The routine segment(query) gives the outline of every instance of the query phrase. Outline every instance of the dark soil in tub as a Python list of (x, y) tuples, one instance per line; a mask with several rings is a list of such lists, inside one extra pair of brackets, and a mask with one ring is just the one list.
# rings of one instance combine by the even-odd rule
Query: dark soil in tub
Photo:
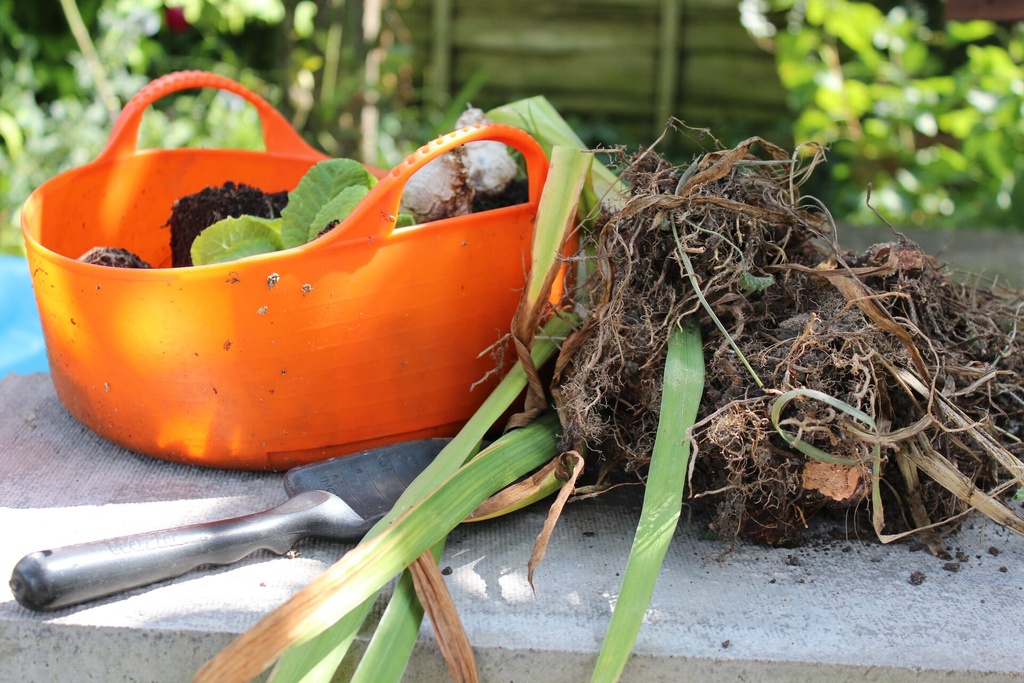
[(287, 203), (288, 192), (265, 193), (261, 190), (244, 184), (236, 184), (230, 181), (219, 187), (208, 187), (197, 193), (180, 198), (175, 202), (168, 223), (171, 233), (172, 267), (184, 267), (193, 265), (190, 252), (192, 243), (203, 230), (224, 218), (251, 215), (266, 218), (277, 218)]

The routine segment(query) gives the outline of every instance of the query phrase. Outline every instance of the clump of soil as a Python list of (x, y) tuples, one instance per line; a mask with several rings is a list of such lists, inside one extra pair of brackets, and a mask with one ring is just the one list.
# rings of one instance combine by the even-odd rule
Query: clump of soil
[(510, 206), (526, 203), (529, 201), (527, 178), (512, 180), (506, 187), (504, 191), (498, 194), (491, 194), (475, 193), (472, 202), (471, 213), (475, 213)]
[(110, 267), (145, 269), (152, 268), (150, 264), (135, 254), (125, 249), (109, 247), (94, 247), (77, 259), (85, 263)]
[(230, 181), (219, 187), (208, 187), (197, 193), (182, 197), (175, 201), (168, 223), (171, 235), (172, 267), (192, 266), (191, 246), (196, 237), (206, 228), (225, 218), (251, 215), (266, 218), (277, 218), (287, 203), (287, 192), (265, 193), (261, 190), (244, 184), (236, 184)]
[(755, 137), (734, 148), (705, 155), (688, 168), (675, 168), (649, 149), (627, 161), (630, 196), (621, 210), (605, 218), (586, 246), (595, 267), (577, 304), (588, 309), (587, 323), (565, 345), (576, 349), (558, 389), (568, 445), (588, 449), (600, 470), (599, 485), (623, 477), (644, 478), (659, 419), (662, 377), (669, 331), (689, 316), (701, 321), (707, 377), (697, 424), (691, 434), (695, 446), (688, 490), (691, 504), (709, 509), (720, 537), (743, 537), (774, 546), (797, 545), (809, 518), (835, 508), (851, 519), (863, 514), (884, 542), (916, 530), (930, 545), (928, 527), (954, 524), (970, 505), (1022, 534), (1024, 521), (1004, 499), (1023, 483), (1024, 357), (1015, 334), (1024, 324), (1022, 295), (987, 287), (976, 279), (962, 284), (912, 242), (897, 236), (858, 255), (841, 250), (828, 209), (798, 190), (823, 157), (819, 149), (794, 155)]

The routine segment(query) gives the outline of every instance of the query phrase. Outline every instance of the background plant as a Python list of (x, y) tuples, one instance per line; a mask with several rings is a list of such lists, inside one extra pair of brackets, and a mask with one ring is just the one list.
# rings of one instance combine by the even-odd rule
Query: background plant
[[(354, 158), (383, 168), (394, 164), (423, 142), (448, 129), (461, 109), (486, 83), (476, 81), (442, 110), (424, 104), (416, 86), (411, 40), (401, 12), (412, 0), (167, 0), (60, 0), (65, 15), (77, 13), (95, 53), (90, 57), (66, 21), (54, 21), (53, 5), (0, 0), (0, 252), (21, 252), (17, 210), (32, 189), (57, 173), (91, 160), (105, 142), (113, 113), (147, 81), (174, 70), (196, 67), (224, 74), (261, 93), (286, 115), (309, 142), (331, 156)], [(776, 55), (779, 78), (789, 93), (796, 143), (814, 139), (830, 146), (828, 171), (811, 188), (843, 222), (877, 222), (865, 204), (868, 184), (873, 187), (872, 202), (894, 223), (964, 228), (985, 227), (1019, 228), (1024, 212), (1024, 189), (1017, 180), (1024, 168), (1024, 29), (985, 22), (944, 22), (940, 0), (870, 3), (845, 0), (741, 0), (737, 17)], [(232, 96), (200, 91), (173, 96), (146, 114), (140, 141), (143, 146), (259, 146), (256, 116)], [(592, 129), (597, 122), (577, 122), (589, 143), (621, 144)]]
[(1017, 181), (1024, 171), (1024, 31), (1019, 25), (1001, 26), (988, 21), (944, 22), (942, 2), (867, 3), (844, 0), (756, 0), (741, 2), (745, 24), (776, 56), (779, 76), (789, 95), (789, 105), (797, 116), (793, 132), (797, 143), (813, 140), (829, 145), (831, 175), (825, 187), (815, 188), (840, 220), (876, 222), (865, 203), (869, 183), (873, 188), (870, 202), (894, 223), (954, 227), (999, 227), (1019, 229), (1024, 212), (1024, 187)]
[[(17, 211), (30, 192), (50, 177), (91, 160), (102, 148), (118, 109), (148, 81), (177, 69), (204, 69), (225, 75), (260, 93), (286, 115), (309, 142), (331, 156), (355, 158), (380, 166), (392, 166), (423, 142), (450, 126), (459, 108), (420, 116), (415, 106), (404, 30), (397, 12), (388, 2), (320, 0), (182, 0), (166, 7), (162, 0), (61, 0), (65, 21), (54, 21), (53, 5), (0, 0), (0, 171), (0, 252), (22, 253)], [(143, 118), (139, 147), (192, 146), (258, 148), (262, 145), (256, 113), (233, 95), (206, 90), (181, 93), (158, 103)], [(78, 36), (71, 30), (78, 20), (82, 26)]]

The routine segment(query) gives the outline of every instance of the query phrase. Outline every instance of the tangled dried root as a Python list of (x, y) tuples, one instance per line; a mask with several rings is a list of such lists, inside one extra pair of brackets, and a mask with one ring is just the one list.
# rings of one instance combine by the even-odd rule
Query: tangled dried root
[(795, 544), (809, 517), (828, 507), (865, 511), (883, 541), (953, 522), (972, 506), (1022, 534), (1024, 521), (1005, 504), (1005, 494), (1024, 484), (1021, 438), (1024, 415), (1024, 358), (1015, 334), (1024, 321), (1020, 294), (956, 281), (914, 243), (901, 239), (853, 255), (840, 250), (829, 211), (798, 190), (824, 155), (813, 147), (793, 155), (756, 137), (734, 148), (706, 155), (686, 169), (674, 167), (649, 150), (633, 158), (626, 172), (632, 188), (624, 207), (602, 223), (585, 246), (594, 267), (577, 304), (589, 312), (585, 323), (566, 344), (574, 351), (557, 389), (567, 440), (599, 460), (602, 481), (623, 473), (644, 477), (659, 419), (662, 375), (669, 331), (689, 315), (700, 319), (705, 342), (706, 383), (699, 420), (691, 434), (697, 449), (689, 488), (692, 499), (713, 506), (715, 531), (726, 537), (744, 536), (771, 545)]

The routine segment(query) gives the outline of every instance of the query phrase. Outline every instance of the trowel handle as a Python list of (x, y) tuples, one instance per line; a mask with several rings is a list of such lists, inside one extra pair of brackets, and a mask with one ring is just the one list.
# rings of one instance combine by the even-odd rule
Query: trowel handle
[[(267, 511), (227, 520), (205, 523), (34, 552), (22, 558), (13, 570), (10, 586), (15, 599), (27, 608), (39, 611), (57, 609), (179, 576), (203, 564), (223, 565), (233, 563), (262, 548), (278, 554), (286, 553), (298, 540), (308, 536), (327, 535), (338, 540), (339, 506), (343, 508), (341, 516), (349, 516), (354, 527), (365, 521), (336, 496), (325, 491), (308, 491), (294, 496), (281, 505)], [(334, 533), (323, 534), (326, 526), (333, 527)]]

